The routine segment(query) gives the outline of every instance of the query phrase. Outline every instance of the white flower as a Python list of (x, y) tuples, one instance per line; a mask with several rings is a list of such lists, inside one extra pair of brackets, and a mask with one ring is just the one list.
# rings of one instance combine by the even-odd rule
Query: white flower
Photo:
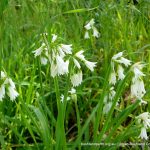
[(100, 34), (96, 28), (95, 27), (91, 28), (93, 29), (93, 36), (97, 38), (101, 35)]
[(103, 108), (103, 113), (106, 114), (108, 113), (111, 108), (112, 104), (112, 102), (109, 102), (105, 104)]
[(150, 116), (149, 112), (145, 112), (141, 114), (137, 117), (138, 121), (139, 124), (143, 123), (144, 127), (146, 128), (150, 128)]
[(143, 139), (147, 140), (148, 138), (147, 134), (146, 129), (147, 128), (143, 127), (141, 128), (141, 132), (139, 136), (142, 140)]
[(3, 99), (5, 95), (5, 91), (8, 90), (8, 92), (7, 93), (11, 100), (15, 100), (15, 98), (19, 95), (15, 88), (15, 84), (12, 80), (12, 79), (7, 77), (5, 73), (2, 71), (1, 72), (1, 79), (5, 79), (1, 85), (0, 86), (0, 101), (2, 101), (2, 99)]
[(133, 96), (134, 98), (134, 96), (140, 99), (143, 97), (146, 92), (144, 87), (144, 83), (143, 80), (139, 79), (134, 80), (136, 79), (134, 78), (132, 79), (131, 92), (131, 96)]
[(58, 48), (59, 54), (63, 59), (65, 57), (65, 53), (61, 47), (60, 46)]
[(120, 80), (123, 80), (125, 76), (124, 74), (124, 70), (122, 66), (120, 65), (118, 65), (118, 71), (117, 69), (118, 77)]
[(67, 61), (65, 62), (62, 57), (61, 58), (58, 54), (56, 57), (56, 64), (54, 60), (52, 61), (51, 66), (51, 76), (54, 77), (57, 75), (63, 75), (68, 73), (68, 71), (69, 61)]
[(90, 30), (91, 28), (91, 26), (89, 22), (88, 24), (87, 24), (84, 26), (86, 30)]
[(57, 74), (57, 66), (53, 60), (51, 64), (51, 70), (50, 68), (51, 72), (51, 76), (54, 78)]
[(82, 68), (81, 67), (78, 61), (74, 58), (73, 59), (75, 66), (77, 66), (78, 69)]
[(140, 70), (142, 69), (144, 65), (140, 64), (141, 63), (137, 63), (133, 65), (132, 70), (134, 74), (134, 77), (132, 79), (131, 91), (131, 95), (132, 97), (136, 97), (137, 99), (141, 100), (140, 104), (145, 104), (148, 102), (143, 101), (142, 98), (145, 94), (146, 93), (144, 85), (144, 81), (142, 79), (143, 75), (144, 76), (146, 75)]
[(94, 19), (92, 18), (89, 23), (90, 23), (90, 24), (92, 27), (95, 23)]
[(123, 64), (127, 67), (130, 65), (131, 65), (131, 61), (123, 57), (122, 57), (118, 60), (116, 60), (117, 62)]
[(82, 71), (80, 71), (76, 74), (72, 75), (70, 79), (71, 79), (71, 83), (73, 84), (73, 87), (79, 86), (81, 84), (82, 80)]
[(41, 57), (40, 60), (41, 60), (41, 64), (46, 65), (48, 61), (46, 57)]
[(62, 45), (58, 46), (58, 49), (59, 53), (62, 58), (67, 54), (72, 54), (72, 45), (70, 44), (71, 45), (60, 44)]
[(83, 55), (84, 51), (82, 50), (81, 50), (75, 54), (76, 57), (83, 61), (85, 60), (85, 56)]
[(86, 30), (90, 30), (93, 26), (95, 22), (94, 23), (94, 19), (92, 19), (88, 22), (90, 23), (88, 23), (84, 26)]
[(89, 39), (90, 38), (89, 33), (90, 32), (86, 31), (84, 37), (85, 39)]
[[(60, 100), (63, 104), (64, 100), (64, 95), (62, 94), (60, 98)], [(70, 99), (70, 97), (67, 97), (67, 101), (71, 100)]]
[(150, 113), (149, 112), (145, 112), (136, 117), (138, 120), (137, 119), (139, 125), (140, 124), (141, 125), (142, 124), (141, 132), (139, 136), (140, 137), (143, 139), (147, 140), (148, 138), (147, 134), (146, 129), (150, 128)]
[(76, 94), (76, 90), (77, 89), (73, 88), (68, 92), (71, 94)]
[(1, 72), (1, 77), (2, 79), (6, 77), (6, 75), (2, 70)]
[(77, 101), (77, 98), (76, 89), (72, 88), (71, 91), (68, 92), (71, 94), (71, 99), (75, 101)]
[(64, 61), (58, 54), (56, 57), (57, 70), (57, 74), (60, 75), (62, 75), (68, 73), (68, 69), (69, 61), (64, 62)]
[(3, 83), (0, 88), (0, 100), (1, 102), (4, 97), (5, 95), (5, 87)]
[(96, 67), (96, 62), (92, 62), (85, 60), (84, 62), (87, 68), (88, 68), (93, 72), (94, 71), (94, 67)]
[(54, 43), (56, 41), (57, 37), (57, 35), (56, 34), (52, 34), (52, 43)]
[(143, 104), (147, 104), (147, 101), (142, 100), (144, 99), (139, 98), (140, 102), (139, 105)]
[(112, 87), (110, 88), (109, 99), (112, 100), (113, 99), (116, 93), (114, 90), (114, 87)]
[(111, 74), (109, 79), (109, 83), (115, 85), (116, 83), (116, 74), (114, 70), (111, 72)]
[(112, 57), (112, 60), (121, 64), (124, 64), (127, 68), (130, 64), (131, 66), (131, 61), (123, 57), (122, 58), (123, 52), (120, 52), (118, 53)]
[(112, 60), (116, 60), (122, 56), (123, 54), (123, 52), (120, 52), (116, 54), (112, 57)]
[(10, 101), (11, 99), (12, 101), (16, 99), (16, 96), (17, 98), (19, 94), (17, 94), (19, 93), (15, 90), (16, 89), (11, 86), (9, 86), (8, 89), (8, 96), (10, 97)]
[(12, 80), (11, 78), (8, 78), (6, 79), (9, 84), (12, 88), (15, 88), (15, 84)]
[(42, 46), (34, 51), (33, 50), (34, 56), (35, 57), (40, 56), (42, 52), (43, 51), (45, 46), (46, 46), (45, 43), (42, 43)]
[(146, 75), (137, 67), (135, 66), (134, 65), (133, 70), (135, 77), (135, 81), (137, 78), (141, 78), (141, 77)]
[(60, 47), (63, 51), (64, 52), (67, 54), (72, 54), (72, 44), (68, 45), (64, 44), (61, 44)]
[(62, 94), (60, 98), (60, 100), (63, 104), (64, 99), (64, 95)]

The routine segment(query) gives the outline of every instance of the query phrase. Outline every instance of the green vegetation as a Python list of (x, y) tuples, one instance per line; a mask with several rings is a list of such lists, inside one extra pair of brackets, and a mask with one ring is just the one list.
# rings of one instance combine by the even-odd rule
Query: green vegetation
[[(65, 149), (84, 149), (141, 149), (141, 147), (148, 149), (150, 145), (149, 139), (145, 140), (140, 138), (141, 125), (138, 122), (137, 116), (145, 112), (150, 112), (150, 88), (149, 90), (150, 78), (150, 0), (139, 0), (138, 4), (133, 4), (132, 0), (71, 0), (0, 0), (0, 71), (4, 71), (14, 82), (19, 96), (14, 101), (10, 100), (8, 93), (0, 102), (0, 149), (5, 150), (35, 150), (49, 150), (54, 149), (58, 150)], [(34, 51), (40, 47), (43, 42), (44, 42), (51, 55), (53, 49), (49, 49), (58, 44), (72, 44), (72, 54), (65, 55), (65, 61), (70, 60), (68, 74), (64, 73), (63, 75), (51, 77), (51, 60), (44, 55), (49, 60), (47, 65), (41, 65), (40, 56), (34, 57)], [(79, 69), (73, 62), (74, 55), (81, 50), (84, 50), (84, 54), (86, 59), (92, 62), (97, 62), (93, 72), (86, 67), (84, 60), (80, 61), (83, 77), (82, 83), (78, 86), (74, 87), (76, 92), (70, 92), (72, 88), (72, 84), (70, 79), (73, 73)], [(109, 82), (112, 71), (112, 57), (120, 52), (123, 52), (123, 57), (131, 61), (131, 64), (124, 68), (125, 79), (120, 80), (114, 85)], [(130, 88), (133, 81), (133, 67), (140, 62), (146, 65), (138, 69), (146, 75), (140, 75), (140, 81), (144, 81), (146, 92), (139, 98), (133, 97)], [(95, 22), (94, 26), (101, 35), (97, 38), (92, 35), (92, 31), (89, 32), (90, 39), (85, 39), (84, 36), (86, 31), (85, 26), (93, 17)], [(107, 114), (103, 113), (104, 107), (112, 86), (116, 92), (112, 99), (111, 107)], [(0, 75), (0, 94), (1, 96), (2, 84), (5, 79)], [(52, 43), (53, 33), (58, 36), (56, 43)], [(147, 124), (147, 136), (150, 136), (150, 129)], [(148, 104), (140, 104), (141, 97)], [(143, 143), (133, 145), (128, 143)], [(8, 84), (5, 88), (9, 88)], [(70, 100), (67, 100), (69, 96)]]

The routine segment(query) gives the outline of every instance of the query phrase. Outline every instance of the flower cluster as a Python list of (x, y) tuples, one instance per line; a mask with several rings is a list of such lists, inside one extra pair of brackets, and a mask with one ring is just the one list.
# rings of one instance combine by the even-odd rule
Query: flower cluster
[(82, 50), (81, 50), (75, 54), (73, 58), (73, 60), (74, 64), (77, 69), (77, 73), (75, 73), (72, 75), (71, 76), (71, 81), (74, 87), (75, 87), (81, 84), (82, 80), (82, 75), (83, 77), (82, 73), (81, 66), (79, 62), (80, 61), (82, 61), (89, 70), (93, 72), (94, 71), (94, 67), (96, 67), (96, 62), (91, 62), (85, 59), (85, 56), (83, 55), (84, 51)]
[(90, 38), (89, 33), (89, 32), (91, 29), (93, 33), (93, 37), (94, 37), (98, 38), (100, 35), (100, 34), (97, 29), (94, 25), (95, 23), (94, 19), (91, 19), (84, 27), (86, 30), (84, 37), (85, 39), (89, 39)]
[(143, 139), (147, 140), (148, 138), (146, 130), (149, 128), (150, 128), (150, 113), (149, 112), (145, 112), (143, 113), (138, 116), (137, 115), (138, 123), (138, 124), (142, 126), (141, 128), (141, 132), (139, 136), (140, 137)]
[(147, 102), (142, 99), (146, 92), (144, 87), (144, 83), (142, 79), (143, 76), (144, 78), (145, 74), (141, 71), (144, 66), (144, 65), (140, 63), (137, 63), (133, 65), (132, 70), (134, 74), (134, 75), (132, 79), (131, 90), (131, 97), (134, 97), (140, 100), (141, 102), (142, 103), (147, 104)]
[[(112, 71), (110, 75), (109, 82), (111, 84), (115, 85), (117, 81), (117, 76), (118, 78), (118, 80), (123, 80), (125, 76), (124, 74), (124, 70), (123, 65), (126, 67), (129, 67), (127, 66), (131, 65), (131, 61), (123, 57), (123, 52), (120, 52), (118, 53), (112, 57), (111, 63), (111, 67)], [(117, 71), (116, 72), (115, 67), (117, 67)]]
[[(95, 62), (91, 62), (85, 59), (85, 56), (83, 55), (84, 51), (82, 50), (79, 51), (73, 55), (72, 50), (72, 44), (68, 45), (64, 44), (61, 44), (57, 43), (57, 35), (53, 34), (52, 33), (52, 38), (50, 46), (43, 43), (40, 48), (36, 49), (38, 50), (33, 51), (35, 57), (40, 56), (41, 56), (41, 63), (43, 64), (47, 64), (48, 60), (50, 64), (50, 68), (51, 76), (54, 78), (56, 76), (67, 74), (70, 72), (70, 74), (71, 74), (70, 79), (74, 87), (75, 87), (81, 84), (82, 80), (82, 73), (81, 66), (78, 60), (83, 61), (87, 68), (88, 68), (92, 71), (93, 71), (96, 64)], [(69, 71), (69, 65), (71, 60), (72, 62), (72, 58), (74, 64), (77, 69), (76, 68), (76, 72), (71, 70), (72, 71)]]
[(16, 99), (16, 97), (20, 96), (19, 95), (17, 91), (16, 92), (16, 88), (15, 85), (11, 78), (7, 77), (7, 76), (2, 70), (1, 73), (1, 77), (0, 82), (1, 80), (0, 91), (0, 101), (2, 101), (5, 96), (6, 90), (7, 88), (7, 94), (10, 98), (11, 101), (12, 99), (12, 101)]

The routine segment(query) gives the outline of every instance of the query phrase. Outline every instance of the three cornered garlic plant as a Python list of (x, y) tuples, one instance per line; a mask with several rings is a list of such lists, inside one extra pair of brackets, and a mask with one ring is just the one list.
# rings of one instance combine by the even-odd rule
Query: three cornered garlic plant
[[(85, 65), (90, 71), (94, 71), (94, 69), (96, 66), (96, 62), (91, 62), (86, 59), (83, 53), (85, 52), (82, 50), (79, 51), (75, 53), (73, 51), (72, 44), (68, 45), (64, 44), (59, 44), (57, 41), (57, 35), (53, 34), (52, 33), (52, 38), (51, 43), (47, 45), (43, 42), (40, 48), (39, 48), (34, 51), (33, 52), (35, 57), (40, 56), (41, 63), (45, 65), (48, 64), (50, 65), (50, 73), (53, 78), (56, 76), (65, 75), (66, 73), (66, 75), (70, 73), (70, 79), (73, 86), (74, 87), (79, 86), (81, 83), (83, 79), (83, 76), (81, 66), (80, 64), (81, 62), (85, 64)], [(74, 69), (69, 69), (69, 65), (71, 64), (71, 61), (73, 65), (74, 66), (70, 67)]]
[(7, 94), (10, 98), (11, 101), (14, 101), (16, 98), (17, 96), (18, 98), (19, 94), (16, 90), (15, 83), (11, 80), (13, 79), (9, 78), (5, 72), (1, 71), (0, 86), (0, 101), (1, 101), (5, 98), (6, 94), (7, 92)]
[(93, 18), (84, 26), (84, 27), (86, 31), (85, 32), (84, 38), (86, 39), (90, 39), (90, 31), (92, 31), (92, 36), (98, 38), (100, 37), (100, 34), (95, 26), (94, 27), (95, 22)]
[[(106, 114), (108, 113), (112, 105), (112, 101), (116, 93), (114, 89), (115, 84), (116, 86), (117, 81), (122, 80), (125, 78), (124, 69), (124, 67), (127, 67), (131, 65), (131, 61), (123, 57), (123, 52), (120, 52), (118, 53), (112, 57), (111, 62), (111, 71), (109, 79), (109, 83), (111, 86), (109, 93), (106, 97), (105, 95), (104, 102), (103, 113)], [(145, 77), (145, 75), (142, 71), (143, 67), (145, 66), (143, 63), (139, 62), (134, 64), (131, 66), (131, 71), (132, 73), (130, 91), (131, 99), (133, 98), (138, 100), (141, 102), (138, 104), (147, 104), (147, 102), (143, 100), (143, 98), (146, 93), (145, 87), (144, 84), (143, 77)], [(141, 126), (141, 132), (139, 136), (141, 138), (147, 140), (148, 138), (147, 134), (146, 129), (150, 128), (150, 113), (148, 112), (143, 112), (145, 113), (141, 113), (138, 117), (135, 118), (138, 120), (138, 124), (142, 125)], [(118, 105), (118, 104), (119, 103), (115, 104)]]

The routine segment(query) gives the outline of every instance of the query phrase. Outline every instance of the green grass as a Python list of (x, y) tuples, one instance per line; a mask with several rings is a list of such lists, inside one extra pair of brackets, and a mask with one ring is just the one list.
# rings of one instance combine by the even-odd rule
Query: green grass
[[(141, 113), (150, 110), (149, 92), (150, 62), (150, 2), (147, 0), (139, 0), (139, 4), (135, 5), (131, 2), (120, 0), (120, 3), (116, 0), (101, 1), (97, 0), (22, 0), (0, 0), (0, 70), (5, 70), (16, 84), (17, 91), (19, 92), (19, 97), (12, 103), (7, 96), (0, 104), (0, 149), (7, 150), (15, 149), (20, 150), (32, 150), (36, 149), (40, 150), (63, 149), (119, 149), (120, 145), (110, 146), (82, 146), (81, 143), (126, 143), (130, 142), (137, 143), (145, 143), (138, 137), (140, 133), (140, 129), (136, 124), (135, 117)], [(74, 53), (84, 48), (86, 58), (91, 61), (97, 62), (97, 66), (92, 73), (83, 66), (83, 81), (81, 85), (76, 88), (77, 92), (77, 98), (67, 101), (68, 92), (72, 87), (68, 76), (60, 76), (54, 79), (50, 75), (50, 65), (42, 66), (39, 58), (34, 58), (33, 50), (37, 49), (40, 45), (43, 38), (40, 34), (45, 32), (49, 33), (47, 41), (49, 43), (53, 33), (58, 34), (60, 43), (73, 44), (73, 53)], [(115, 54), (124, 50), (125, 57), (131, 60), (132, 64), (140, 61), (146, 63), (144, 70), (146, 77), (144, 77), (145, 87), (147, 92), (144, 98), (148, 103), (146, 106), (140, 106), (138, 101), (133, 104), (127, 94), (130, 92), (131, 76), (130, 70), (126, 68), (126, 78), (116, 84), (115, 88), (116, 94), (113, 100), (113, 104), (108, 114), (104, 115), (102, 112), (104, 104), (104, 98), (109, 91), (110, 86), (108, 82), (111, 69), (110, 68), (111, 57)], [(92, 37), (86, 41), (84, 37), (85, 30), (83, 25), (92, 18), (95, 18), (96, 26), (100, 33), (100, 38), (96, 38)], [(121, 149), (140, 149), (140, 146), (125, 146)], [(60, 94), (64, 94), (65, 99), (63, 105), (60, 101)], [(115, 106), (119, 98), (119, 106)], [(127, 102), (124, 98), (128, 98)], [(147, 145), (144, 149), (148, 149)]]

